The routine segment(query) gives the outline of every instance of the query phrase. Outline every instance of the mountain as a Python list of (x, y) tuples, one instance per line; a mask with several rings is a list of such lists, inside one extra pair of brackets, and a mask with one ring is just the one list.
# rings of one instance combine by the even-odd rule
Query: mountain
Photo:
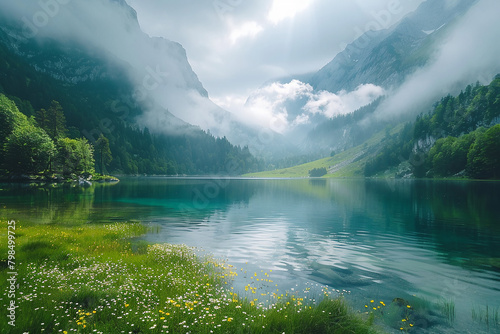
[[(452, 91), (437, 92), (441, 87), (431, 90), (422, 88), (430, 85), (424, 81), (412, 89), (430, 93), (419, 104), (407, 105), (402, 100), (391, 117), (374, 117), (386, 108), (387, 101), (399, 91), (418, 71), (428, 68), (440, 54), (443, 46), (462, 24), (463, 20), (478, 1), (462, 0), (429, 0), (424, 2), (413, 12), (391, 26), (390, 17), (383, 23), (384, 18), (374, 16), (373, 23), (366, 26), (377, 26), (382, 29), (367, 31), (338, 54), (327, 64), (315, 73), (291, 76), (266, 82), (263, 86), (248, 98), (247, 104), (259, 106), (257, 102), (268, 99), (273, 91), (279, 103), (269, 103), (283, 126), (281, 131), (287, 140), (294, 145), (299, 155), (310, 154), (329, 155), (333, 152), (340, 152), (358, 145), (387, 127), (394, 127), (410, 119), (423, 110), (430, 108), (433, 100)], [(469, 75), (465, 80), (458, 80), (454, 84), (458, 89), (472, 80)], [(492, 70), (491, 76), (495, 74), (497, 70)]]
[(489, 85), (483, 86), (478, 83), (474, 86), (469, 85), (456, 96), (447, 95), (437, 102), (430, 113), (419, 115), (414, 122), (409, 123), (399, 134), (386, 137), (381, 148), (366, 162), (365, 171), (365, 176), (372, 176), (379, 173), (393, 173), (397, 167), (396, 176), (439, 177), (466, 176), (479, 179), (500, 178), (500, 74)]
[[(28, 116), (33, 116), (36, 110), (48, 107), (53, 99), (59, 101), (63, 107), (70, 132), (74, 137), (85, 136), (93, 143), (101, 133), (109, 138), (114, 157), (109, 169), (126, 173), (189, 174), (228, 173), (256, 167), (256, 162), (247, 149), (231, 145), (225, 137), (217, 138), (200, 128), (197, 124), (220, 125), (231, 121), (226, 112), (208, 100), (208, 94), (189, 64), (185, 51), (180, 44), (161, 38), (151, 38), (140, 30), (135, 11), (122, 0), (90, 0), (64, 3), (54, 2), (51, 7), (35, 2), (26, 3), (10, 2), (0, 4), (0, 91), (16, 102), (20, 110)], [(224, 132), (220, 126), (209, 130), (216, 135)], [(227, 170), (230, 162), (237, 167)]]
[[(332, 151), (337, 152), (354, 147), (388, 127), (394, 127), (402, 122), (410, 120), (416, 114), (402, 113), (386, 120), (372, 116), (386, 106), (383, 101), (400, 88), (412, 74), (428, 65), (455, 26), (455, 22), (465, 15), (477, 2), (465, 0), (429, 0), (422, 3), (418, 8), (392, 27), (376, 31), (368, 31), (348, 46), (329, 63), (317, 72), (306, 77), (307, 83), (313, 87), (315, 91), (327, 91), (332, 93), (357, 91), (362, 85), (371, 84), (383, 89), (385, 97), (348, 115), (340, 115), (315, 123), (312, 129), (308, 131), (302, 145), (310, 149), (320, 149), (324, 152)], [(415, 106), (402, 104), (401, 108), (409, 110)], [(418, 106), (424, 109), (432, 107), (428, 106)]]
[(429, 0), (424, 2), (412, 13), (407, 16), (391, 28), (375, 31), (368, 31), (350, 44), (329, 63), (311, 77), (308, 81), (316, 90), (326, 90), (334, 93), (342, 90), (353, 91), (360, 85), (370, 83), (387, 89), (394, 88), (403, 83), (407, 76), (427, 63), (435, 50), (436, 42), (447, 28), (456, 19), (468, 11), (478, 1), (472, 0)]
[[(440, 99), (428, 113), (422, 113), (412, 120), (394, 127), (388, 127), (367, 138), (365, 133), (358, 132), (356, 135), (362, 138), (356, 144), (342, 152), (333, 154), (329, 157), (303, 164), (281, 169), (246, 175), (252, 177), (302, 178), (310, 176), (316, 170), (322, 170), (328, 174), (326, 177), (340, 177), (345, 178), (362, 177), (407, 178), (445, 178), (500, 179), (500, 74), (488, 85), (469, 85), (456, 96), (448, 95)], [(363, 113), (368, 113), (380, 102), (376, 102), (352, 114), (336, 120), (342, 125), (363, 118)]]
[[(98, 77), (120, 76), (119, 80), (132, 86), (133, 94), (132, 102), (140, 105), (142, 112), (135, 119), (138, 125), (147, 127), (154, 133), (168, 134), (184, 132), (184, 128), (193, 125), (220, 137), (225, 136), (239, 144), (244, 144), (257, 135), (255, 130), (237, 122), (232, 115), (212, 102), (209, 98), (208, 93), (192, 69), (187, 57), (186, 50), (178, 43), (159, 37), (150, 37), (141, 30), (135, 10), (124, 1), (118, 0), (77, 0), (62, 4), (54, 1), (56, 8), (47, 7), (37, 3), (5, 3), (1, 4), (3, 20), (2, 29), (7, 39), (3, 38), (3, 42), (10, 51), (29, 61), (37, 70), (68, 83), (89, 82)], [(43, 24), (36, 21), (44, 17), (48, 19)]]

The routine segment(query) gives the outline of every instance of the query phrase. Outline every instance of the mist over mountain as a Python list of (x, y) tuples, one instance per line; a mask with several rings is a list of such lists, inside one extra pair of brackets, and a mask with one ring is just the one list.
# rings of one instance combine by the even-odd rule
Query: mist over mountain
[[(148, 127), (151, 131), (161, 133), (175, 133), (183, 130), (178, 126), (190, 124), (198, 126), (204, 130), (210, 130), (214, 135), (222, 136), (231, 134), (232, 116), (208, 99), (208, 94), (189, 64), (185, 49), (178, 43), (159, 37), (150, 37), (141, 31), (136, 13), (124, 0), (54, 1), (45, 6), (36, 2), (29, 3), (19, 2), (3, 4), (2, 14), (11, 26), (2, 28), (9, 37), (8, 45), (13, 50), (30, 61), (37, 70), (47, 73), (56, 78), (74, 83), (93, 79), (97, 77), (109, 75), (108, 67), (113, 67), (131, 83), (134, 89), (133, 102), (139, 103), (144, 112), (136, 120), (140, 125)], [(104, 61), (98, 66), (92, 63), (91, 57)]]
[[(275, 82), (269, 81), (258, 92), (267, 91), (272, 87), (280, 86), (308, 87), (290, 93), (287, 98), (279, 97), (282, 102), (274, 112), (275, 118), (281, 118), (282, 132), (290, 134), (290, 138), (301, 138), (300, 146), (304, 151), (320, 150), (325, 154), (330, 151), (339, 151), (356, 145), (387, 126), (393, 126), (418, 114), (430, 110), (431, 105), (442, 96), (456, 93), (468, 84), (478, 81), (487, 85), (500, 70), (496, 57), (499, 51), (495, 40), (500, 32), (500, 28), (495, 23), (494, 15), (500, 8), (497, 2), (489, 0), (476, 1), (456, 0), (429, 0), (424, 2), (414, 11), (398, 22), (393, 22), (390, 10), (372, 13), (373, 20), (367, 23), (366, 27), (372, 27), (347, 46), (318, 72), (283, 78)], [(380, 99), (376, 108), (363, 109), (351, 117), (345, 117), (358, 109)], [(259, 100), (254, 96), (250, 96), (247, 104)], [(266, 99), (276, 101), (275, 95)], [(307, 92), (297, 98), (301, 90)]]
[(317, 90), (324, 90), (335, 92), (342, 90), (352, 91), (362, 84), (370, 83), (388, 89), (396, 87), (403, 83), (405, 77), (427, 63), (434, 52), (432, 43), (437, 39), (436, 35), (452, 21), (467, 11), (476, 1), (452, 0), (424, 1), (415, 12), (411, 13), (398, 23), (392, 22), (389, 12), (374, 16), (373, 21), (377, 23), (373, 26), (386, 27), (387, 29), (367, 31), (342, 51), (328, 64), (312, 76), (308, 82)]
[(93, 144), (102, 133), (109, 138), (111, 149), (115, 156), (110, 166), (112, 170), (128, 173), (185, 174), (227, 173), (232, 174), (245, 170), (247, 163), (257, 166), (247, 148), (235, 147), (225, 138), (224, 124), (230, 129), (231, 120), (227, 113), (209, 100), (207, 92), (192, 70), (182, 45), (163, 38), (152, 38), (143, 33), (138, 25), (135, 11), (124, 1), (97, 0), (89, 1), (55, 1), (2, 3), (0, 13), (0, 65), (1, 73), (0, 92), (15, 100), (22, 112), (31, 117), (36, 111), (47, 107), (53, 99), (61, 102), (73, 137), (85, 136)]
[[(500, 10), (500, 3), (492, 0), (482, 0), (476, 2), (464, 13), (455, 20), (435, 33), (436, 37), (430, 39), (429, 56), (425, 66), (420, 67), (410, 74), (400, 86), (394, 89), (388, 99), (380, 106), (375, 115), (376, 119), (386, 120), (402, 114), (411, 116), (429, 110), (431, 105), (447, 94), (457, 94), (468, 84), (478, 82), (484, 85), (489, 84), (500, 71), (500, 64), (497, 56), (500, 51), (500, 47), (497, 41), (500, 33), (500, 27), (496, 22), (496, 15)], [(454, 4), (458, 8), (464, 1), (445, 1), (445, 4)]]
[(253, 153), (268, 159), (307, 154), (322, 155), (348, 148), (394, 121), (425, 111), (438, 98), (476, 80), (486, 83), (499, 71), (495, 39), (499, 30), (492, 21), (499, 6), (494, 0), (427, 0), (400, 21), (394, 8), (371, 13), (372, 21), (356, 29), (362, 34), (317, 72), (269, 81), (240, 102), (241, 107), (234, 109), (234, 101), (212, 100), (189, 63), (188, 54), (182, 45), (162, 37), (150, 37), (141, 30), (136, 11), (123, 0), (52, 0), (45, 2), (2, 2), (0, 41), (12, 52), (26, 61), (37, 71), (69, 85), (88, 84), (107, 79), (122, 90), (110, 103), (116, 108), (127, 108), (133, 110), (127, 117), (128, 122), (157, 134), (180, 135), (195, 132), (199, 128), (219, 137), (226, 136), (234, 145), (248, 145)]

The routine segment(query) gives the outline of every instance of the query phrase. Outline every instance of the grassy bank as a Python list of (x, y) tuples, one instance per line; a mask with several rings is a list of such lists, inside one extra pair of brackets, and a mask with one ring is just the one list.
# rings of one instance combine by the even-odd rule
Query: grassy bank
[[(378, 149), (386, 135), (385, 131), (381, 131), (361, 145), (349, 149), (343, 152), (337, 154), (332, 157), (328, 157), (304, 164), (283, 169), (248, 174), (244, 175), (245, 177), (266, 178), (308, 178), (310, 170), (317, 168), (327, 168), (328, 174), (323, 178), (359, 178), (364, 177), (364, 167), (367, 161)], [(388, 132), (392, 135), (399, 133), (404, 126), (400, 125)]]
[[(251, 288), (246, 296), (238, 296), (231, 287), (231, 278), (239, 274), (230, 265), (196, 255), (193, 249), (186, 246), (161, 244), (150, 245), (133, 238), (145, 233), (148, 229), (140, 223), (66, 225), (38, 225), (16, 222), (15, 241), (15, 265), (11, 268), (7, 267), (8, 241), (8, 222), (2, 219), (1, 242), (1, 310), (0, 333), (212, 333), (371, 333), (375, 330), (364, 320), (348, 308), (342, 299), (332, 299), (327, 296), (320, 302), (311, 302), (299, 295), (287, 293), (273, 294), (274, 301), (265, 307), (251, 296), (257, 292)], [(16, 307), (14, 327), (5, 322), (8, 306), (14, 299)], [(19, 286), (12, 290), (6, 278), (10, 278), (12, 270), (16, 272)]]

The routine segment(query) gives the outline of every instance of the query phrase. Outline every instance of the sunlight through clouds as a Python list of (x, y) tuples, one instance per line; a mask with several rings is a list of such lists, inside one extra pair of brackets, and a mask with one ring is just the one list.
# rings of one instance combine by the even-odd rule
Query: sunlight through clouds
[(233, 30), (230, 35), (230, 39), (232, 44), (235, 44), (239, 39), (249, 37), (252, 38), (254, 37), (261, 32), (264, 28), (256, 22), (251, 21), (253, 22), (248, 22), (244, 24), (240, 27)]
[(268, 15), (268, 20), (275, 25), (288, 18), (292, 18), (298, 13), (308, 8), (314, 0), (274, 0), (270, 11)]

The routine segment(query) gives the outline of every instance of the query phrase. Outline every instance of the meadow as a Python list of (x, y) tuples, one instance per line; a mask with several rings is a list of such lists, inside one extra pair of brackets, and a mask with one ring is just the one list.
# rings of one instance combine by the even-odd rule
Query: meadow
[[(2, 315), (7, 314), (10, 303), (15, 302), (15, 322), (3, 315), (0, 321), (0, 333), (270, 333), (374, 333), (373, 318), (352, 310), (343, 299), (325, 287), (321, 296), (309, 297), (305, 291), (281, 291), (260, 293), (258, 281), (272, 282), (270, 273), (254, 273), (242, 293), (238, 295), (230, 283), (242, 270), (183, 245), (161, 244), (149, 244), (138, 238), (148, 231), (148, 227), (138, 222), (99, 224), (35, 224), (17, 221), (15, 232), (9, 244), (8, 221), (2, 219), (0, 270), (2, 278), (0, 283)], [(16, 284), (12, 287), (7, 279), (10, 272), (16, 272)], [(15, 251), (12, 262), (8, 262), (9, 249)]]

